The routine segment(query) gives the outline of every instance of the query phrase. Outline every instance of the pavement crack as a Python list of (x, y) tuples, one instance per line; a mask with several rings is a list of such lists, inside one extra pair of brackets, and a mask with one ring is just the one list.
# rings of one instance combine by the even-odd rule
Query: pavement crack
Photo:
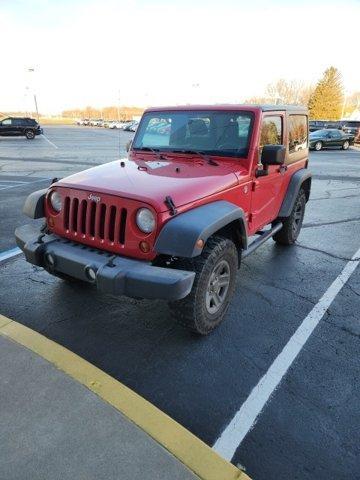
[(322, 321), (332, 326), (337, 329), (342, 331), (356, 338), (360, 339), (360, 333), (355, 332), (349, 328), (345, 326), (340, 326), (335, 323), (327, 318), (323, 318)]
[(345, 195), (347, 196), (342, 196), (334, 197), (330, 196), (315, 198), (310, 198), (309, 201), (313, 201), (330, 200), (335, 200), (342, 199), (353, 198), (360, 197), (360, 195)]
[(360, 221), (360, 217), (356, 217), (354, 218), (346, 219), (342, 220), (326, 222), (318, 223), (307, 223), (303, 224), (302, 228), (311, 228), (323, 226), (339, 224), (353, 222)]
[(317, 303), (313, 300), (312, 300), (306, 296), (292, 290), (288, 288), (281, 286), (282, 285), (267, 284), (267, 286), (283, 291), (286, 291), (301, 299), (302, 299), (312, 304), (313, 305), (315, 305)]
[(43, 280), (39, 280), (35, 279), (30, 276), (29, 275), (29, 280), (35, 283), (37, 283), (45, 285), (51, 285), (54, 283), (52, 282), (47, 282)]
[(342, 325), (341, 330), (350, 335), (355, 337), (356, 338), (360, 339), (360, 333), (353, 332), (352, 330), (344, 326), (343, 327)]
[(308, 297), (292, 290), (284, 287), (281, 287), (281, 290), (284, 290), (292, 294), (301, 299), (305, 300), (315, 306), (316, 302), (308, 298)]
[(273, 306), (273, 304), (271, 300), (264, 294), (261, 291), (254, 288), (252, 288), (248, 286), (243, 286), (242, 288), (246, 290), (263, 299), (268, 305)]
[(65, 319), (61, 319), (51, 322), (50, 322), (43, 328), (37, 331), (41, 334), (45, 333), (48, 329), (55, 325), (65, 322), (69, 320), (68, 318), (63, 318)]
[(346, 285), (347, 288), (351, 290), (351, 292), (360, 297), (360, 293), (355, 290), (348, 282)]
[(312, 247), (309, 247), (299, 243), (300, 242), (295, 242), (296, 246), (297, 246), (301, 248), (320, 253), (324, 254), (336, 259), (348, 261), (354, 261), (352, 262), (359, 261), (360, 259), (360, 257), (353, 258), (349, 257), (345, 257), (338, 255), (336, 255), (326, 251)]

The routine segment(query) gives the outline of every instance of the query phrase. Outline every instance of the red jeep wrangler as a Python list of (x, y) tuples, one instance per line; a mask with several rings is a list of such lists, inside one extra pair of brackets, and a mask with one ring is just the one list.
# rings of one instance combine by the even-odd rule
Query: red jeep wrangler
[(81, 172), (55, 182), (47, 189), (32, 193), (26, 200), (23, 212), (33, 219), (45, 217), (46, 221), (41, 231), (31, 224), (16, 229), (16, 239), (28, 262), (45, 268), (49, 273), (65, 279), (76, 279), (96, 284), (100, 291), (111, 294), (152, 299), (156, 298), (168, 300), (177, 320), (195, 332), (206, 334), (213, 330), (223, 319), (234, 291), (237, 271), (242, 259), (270, 238), (283, 245), (293, 244), (299, 235), (311, 186), (311, 174), (308, 170), (308, 115), (306, 109), (292, 106), (211, 106), (152, 108), (145, 112), (129, 149), (128, 159), (122, 159)]

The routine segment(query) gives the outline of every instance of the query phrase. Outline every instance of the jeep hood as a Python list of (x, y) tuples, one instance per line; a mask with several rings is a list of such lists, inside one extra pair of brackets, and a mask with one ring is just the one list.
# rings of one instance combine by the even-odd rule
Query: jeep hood
[[(210, 165), (204, 160), (199, 158), (192, 158), (173, 161), (158, 160), (153, 155), (145, 158), (133, 160), (125, 159), (115, 161), (83, 171), (60, 180), (57, 185), (71, 188), (75, 190), (85, 190), (90, 193), (97, 194), (105, 193), (137, 200), (152, 205), (159, 213), (169, 209), (164, 202), (166, 196), (171, 196), (176, 207), (187, 204), (229, 188), (237, 184), (238, 179), (234, 172), (234, 159), (219, 162), (218, 166)], [(239, 163), (235, 162), (239, 172)]]

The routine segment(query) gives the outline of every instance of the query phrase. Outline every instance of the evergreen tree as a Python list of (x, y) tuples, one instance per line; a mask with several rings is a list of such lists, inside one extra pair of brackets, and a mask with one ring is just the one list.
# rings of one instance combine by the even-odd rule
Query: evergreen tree
[(342, 78), (340, 72), (335, 67), (331, 66), (330, 68), (326, 69), (322, 77), (319, 81), (314, 91), (310, 97), (308, 105), (311, 119), (320, 120), (339, 120), (341, 117), (343, 102), (343, 93)]

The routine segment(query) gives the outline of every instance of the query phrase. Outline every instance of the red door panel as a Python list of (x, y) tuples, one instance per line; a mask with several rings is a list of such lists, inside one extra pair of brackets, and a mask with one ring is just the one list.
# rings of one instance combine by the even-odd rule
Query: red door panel
[[(255, 175), (256, 168), (261, 168), (261, 164), (254, 166), (254, 177), (251, 205), (251, 221), (250, 226), (251, 232), (256, 232), (269, 223), (276, 217), (279, 210), (282, 197), (281, 195), (284, 179), (285, 168), (277, 166), (269, 166), (268, 175), (256, 178)], [(272, 113), (264, 116), (262, 120), (260, 139), (259, 160), (260, 163), (262, 146), (270, 144), (284, 144), (285, 134), (285, 114), (281, 112)]]

